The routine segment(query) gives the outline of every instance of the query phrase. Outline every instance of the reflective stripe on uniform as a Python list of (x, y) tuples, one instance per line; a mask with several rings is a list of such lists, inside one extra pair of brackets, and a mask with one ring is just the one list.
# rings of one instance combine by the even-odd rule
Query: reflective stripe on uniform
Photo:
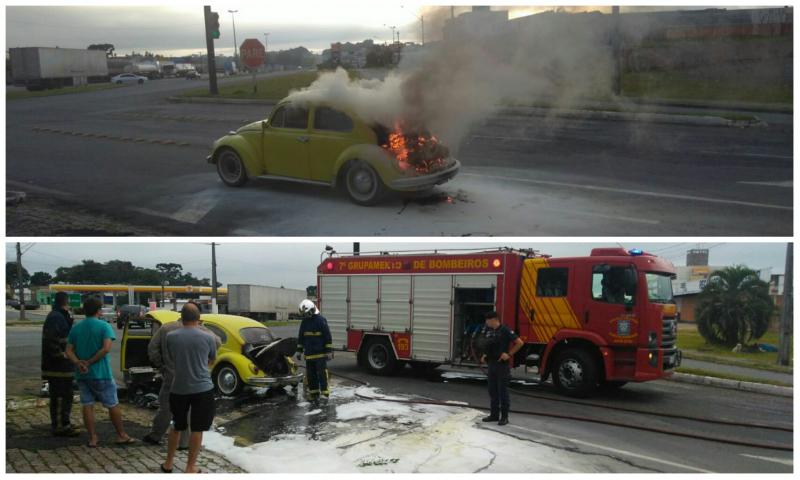
[(307, 355), (305, 356), (306, 360), (312, 360), (326, 357), (327, 354), (323, 353), (321, 354), (317, 354)]
[(325, 344), (325, 348), (333, 348), (333, 344)]
[(61, 372), (43, 371), (42, 374), (43, 377), (69, 378), (74, 377), (74, 372)]
[(320, 331), (306, 331), (305, 333), (304, 331), (304, 336), (322, 336), (322, 332)]

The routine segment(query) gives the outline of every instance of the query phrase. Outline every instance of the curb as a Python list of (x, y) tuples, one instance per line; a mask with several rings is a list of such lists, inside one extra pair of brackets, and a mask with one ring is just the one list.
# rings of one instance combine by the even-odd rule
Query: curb
[(555, 109), (540, 107), (504, 107), (498, 112), (510, 115), (533, 117), (533, 116), (597, 120), (607, 120), (641, 122), (688, 125), (703, 126), (746, 127), (766, 127), (766, 123), (759, 119), (755, 122), (750, 121), (732, 120), (710, 115), (705, 116), (656, 113), (638, 113), (595, 110), (561, 109)]
[(202, 97), (185, 97), (171, 96), (167, 98), (167, 101), (175, 103), (188, 103), (211, 104), (225, 104), (246, 105), (250, 104), (257, 105), (274, 105), (279, 102), (271, 100), (261, 99), (232, 99), (224, 98)]
[(702, 376), (676, 372), (672, 376), (666, 379), (673, 381), (731, 389), (784, 397), (793, 397), (793, 388), (760, 383), (733, 380), (714, 377)]

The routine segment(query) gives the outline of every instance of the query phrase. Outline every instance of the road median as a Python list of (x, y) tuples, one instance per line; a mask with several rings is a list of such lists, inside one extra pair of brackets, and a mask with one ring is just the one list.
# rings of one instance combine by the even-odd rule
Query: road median
[(672, 381), (730, 389), (786, 397), (793, 397), (793, 388), (791, 387), (748, 381), (704, 375), (677, 372), (667, 379)]

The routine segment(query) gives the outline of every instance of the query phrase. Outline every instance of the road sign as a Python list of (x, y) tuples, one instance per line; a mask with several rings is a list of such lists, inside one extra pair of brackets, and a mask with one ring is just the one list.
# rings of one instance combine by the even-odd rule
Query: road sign
[(266, 52), (264, 45), (259, 40), (254, 38), (244, 40), (239, 49), (242, 62), (251, 69), (255, 69), (264, 64)]
[(69, 302), (69, 306), (73, 308), (80, 308), (82, 305), (81, 293), (69, 293), (68, 296)]

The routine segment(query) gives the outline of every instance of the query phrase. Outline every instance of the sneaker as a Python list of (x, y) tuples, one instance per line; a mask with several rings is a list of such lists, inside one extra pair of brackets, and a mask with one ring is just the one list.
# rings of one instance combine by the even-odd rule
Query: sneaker
[(491, 416), (484, 417), (482, 420), (482, 422), (495, 422), (499, 420), (499, 417), (495, 415), (489, 415)]
[(161, 445), (161, 444), (160, 440), (154, 438), (148, 434), (141, 439), (146, 443), (152, 445)]

